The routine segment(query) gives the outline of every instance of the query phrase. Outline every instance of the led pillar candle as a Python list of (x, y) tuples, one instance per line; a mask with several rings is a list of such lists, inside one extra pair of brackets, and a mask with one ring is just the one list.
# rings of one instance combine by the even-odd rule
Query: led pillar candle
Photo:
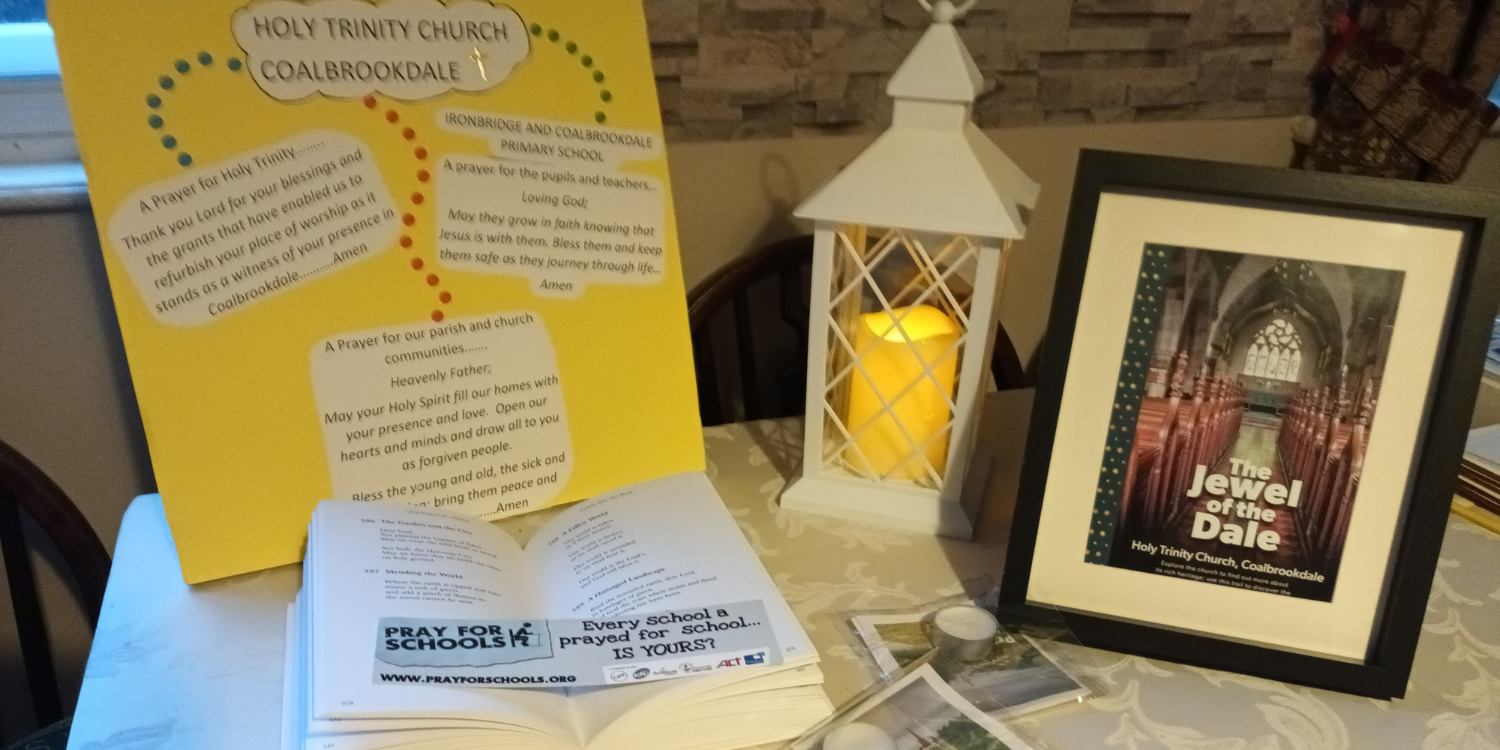
[(955, 345), (963, 331), (945, 312), (930, 305), (894, 309), (895, 317), (884, 311), (861, 315), (853, 344), (860, 363), (852, 377), (847, 424), (855, 440), (844, 457), (856, 471), (869, 471), (878, 477), (930, 482), (928, 463), (941, 480), (946, 464), (950, 436), (942, 433), (949, 424), (959, 353)]

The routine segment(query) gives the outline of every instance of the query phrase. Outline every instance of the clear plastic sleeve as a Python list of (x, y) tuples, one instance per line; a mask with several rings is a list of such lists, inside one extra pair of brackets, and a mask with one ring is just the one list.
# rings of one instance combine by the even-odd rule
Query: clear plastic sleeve
[(792, 750), (880, 750), (899, 747), (933, 747), (956, 750), (1047, 750), (1052, 746), (1034, 730), (1043, 711), (1066, 710), (1102, 692), (1090, 675), (1088, 652), (1078, 646), (1060, 613), (1042, 608), (998, 609), (994, 586), (987, 580), (966, 582), (966, 593), (900, 609), (854, 610), (831, 614), (841, 633), (875, 679), (871, 686), (842, 705), (832, 717), (791, 744)]

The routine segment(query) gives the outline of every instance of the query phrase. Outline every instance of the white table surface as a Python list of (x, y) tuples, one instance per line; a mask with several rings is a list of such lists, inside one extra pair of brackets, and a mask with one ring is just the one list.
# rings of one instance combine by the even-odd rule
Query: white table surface
[(301, 565), (291, 565), (191, 587), (184, 583), (159, 494), (136, 497), (124, 515), (114, 553), (114, 561), (69, 740), (69, 750), (222, 750), (279, 748), (285, 618), (286, 608), (301, 585)]
[[(1500, 747), (1500, 537), (1455, 518), (1449, 525), (1406, 700), (1384, 702), (1077, 647), (1075, 659), (1106, 693), (1091, 702), (1036, 713), (1020, 722), (1053, 750), (1369, 750), (1495, 750)], [(159, 496), (137, 497), (123, 517), (111, 576), (70, 739), (70, 750), (274, 750), (278, 749), (285, 608), (300, 585), (300, 566), (294, 565), (191, 587), (183, 583)], [(999, 575), (1005, 531), (982, 521), (978, 542), (959, 542), (778, 509), (777, 499), (799, 456), (800, 422), (787, 419), (705, 429), (709, 477), (822, 654), (827, 690), (835, 703), (849, 698), (871, 679), (836, 623), (839, 613), (853, 609), (908, 607), (961, 592), (960, 580)], [(524, 542), (550, 513), (543, 511), (500, 523)], [(997, 467), (999, 494), (1014, 493), (1014, 464)], [(1021, 429), (1009, 436), (1019, 445)]]

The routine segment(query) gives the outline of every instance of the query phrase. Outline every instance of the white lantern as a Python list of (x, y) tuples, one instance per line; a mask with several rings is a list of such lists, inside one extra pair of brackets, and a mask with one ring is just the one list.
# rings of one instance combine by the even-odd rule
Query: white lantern
[(941, 0), (930, 6), (933, 22), (886, 87), (894, 101), (893, 126), (795, 211), (797, 217), (815, 221), (803, 474), (782, 494), (782, 506), (962, 538), (972, 538), (975, 507), (964, 508), (959, 497), (977, 426), (976, 406), (988, 380), (1001, 283), (1012, 242), (1021, 238), (1039, 187), (971, 122), (971, 106), (984, 81), (951, 22), (966, 9)]

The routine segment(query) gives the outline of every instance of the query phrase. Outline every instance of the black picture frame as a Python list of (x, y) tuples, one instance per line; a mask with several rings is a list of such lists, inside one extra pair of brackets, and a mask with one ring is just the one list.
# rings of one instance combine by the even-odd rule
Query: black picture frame
[(1371, 633), (1369, 653), (1363, 664), (1069, 609), (1062, 616), (1083, 645), (1382, 699), (1404, 696), (1443, 539), (1455, 481), (1500, 296), (1500, 194), (1450, 186), (1084, 149), (1080, 154), (1047, 330), (1036, 378), (1038, 383), (1000, 591), (1001, 608), (1020, 611), (1046, 608), (1027, 604), (1046, 487), (1101, 192), (1138, 192), (1230, 204), (1273, 204), (1279, 208), (1328, 214), (1353, 213), (1397, 222), (1454, 225), (1467, 231), (1459, 256), (1452, 303), (1437, 356), (1434, 383), (1406, 497), (1406, 512), (1392, 541), (1390, 573)]

